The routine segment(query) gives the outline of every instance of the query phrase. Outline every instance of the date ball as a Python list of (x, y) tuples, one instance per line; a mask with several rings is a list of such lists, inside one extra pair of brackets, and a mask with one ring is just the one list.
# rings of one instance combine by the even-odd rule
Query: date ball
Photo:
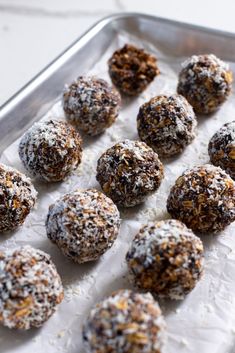
[(114, 123), (119, 113), (121, 101), (120, 95), (117, 90), (108, 84), (105, 80), (94, 77), (87, 77), (81, 76), (68, 87), (65, 90), (63, 96), (63, 106), (67, 120), (77, 129), (89, 135), (94, 136), (103, 132)]
[(83, 338), (87, 353), (161, 353), (165, 340), (165, 322), (158, 304), (153, 298), (150, 293), (146, 294), (142, 294), (127, 290), (120, 290), (115, 292), (92, 309), (83, 329)]
[(172, 217), (185, 223), (190, 229), (203, 233), (215, 233), (220, 231), (235, 220), (235, 183), (229, 175), (224, 172), (221, 168), (207, 164), (202, 166), (198, 166), (191, 169), (187, 170), (176, 180), (175, 185), (171, 188), (167, 203), (167, 209)]
[(30, 212), (34, 206), (37, 198), (37, 193), (30, 179), (15, 169), (7, 166), (3, 164), (0, 164), (0, 232), (3, 232), (15, 229), (16, 228), (24, 223), (25, 219)]
[(155, 57), (144, 50), (136, 47), (134, 45), (126, 44), (124, 47), (114, 52), (112, 56), (108, 61), (109, 71), (110, 76), (113, 83), (117, 88), (123, 95), (134, 96), (139, 94), (144, 91), (147, 87), (154, 79), (160, 72), (156, 64), (157, 60)]
[(203, 114), (209, 114), (213, 112), (224, 102), (225, 102), (231, 92), (233, 77), (228, 65), (211, 53), (207, 55), (194, 55), (187, 60), (182, 64), (183, 68), (179, 75), (178, 87), (177, 89), (179, 94), (183, 95), (193, 107), (196, 113)]
[(235, 121), (225, 124), (214, 134), (209, 143), (208, 151), (212, 164), (219, 166), (223, 169), (235, 180)]
[(153, 98), (148, 102), (141, 106), (137, 118), (137, 126), (140, 139), (149, 145), (159, 156), (164, 158), (173, 156), (183, 151), (185, 147), (191, 143), (195, 136), (195, 132), (197, 124), (196, 116), (191, 106), (183, 96), (175, 94), (170, 96), (162, 95)]
[(42, 251), (29, 246), (24, 246), (13, 250), (9, 250), (5, 252), (0, 251), (0, 322), (6, 327), (27, 330), (34, 327), (40, 327), (48, 320), (55, 311), (57, 306), (62, 300), (64, 295), (61, 280), (53, 263), (49, 255)]
[(50, 120), (50, 121), (35, 123), (23, 136), (19, 145), (19, 156), (27, 171), (34, 177), (50, 182), (55, 182), (63, 180), (68, 175), (77, 168), (81, 161), (82, 152), (80, 135), (75, 130), (73, 127), (66, 123), (61, 121)]
[(195, 286), (200, 278), (203, 270), (203, 246), (201, 240), (189, 229), (182, 223), (176, 220), (168, 220), (155, 223), (151, 223), (143, 227), (135, 237), (127, 254), (126, 258), (132, 280), (137, 287), (144, 290), (149, 291), (153, 294), (161, 297), (173, 299), (183, 299), (185, 295), (189, 293)]
[(148, 196), (155, 192), (159, 187), (163, 178), (163, 166), (156, 153), (143, 142), (137, 141), (125, 140), (109, 148), (106, 152), (102, 154), (98, 161), (97, 168), (97, 180), (100, 184), (104, 192), (118, 205), (126, 207), (131, 207), (139, 204), (145, 200), (147, 196)]
[(118, 234), (120, 225), (120, 219), (118, 210), (112, 201), (102, 193), (94, 189), (89, 189), (84, 191), (78, 190), (65, 195), (50, 206), (46, 222), (47, 235), (50, 240), (55, 243), (65, 256), (78, 263), (82, 263), (96, 260), (112, 246)]

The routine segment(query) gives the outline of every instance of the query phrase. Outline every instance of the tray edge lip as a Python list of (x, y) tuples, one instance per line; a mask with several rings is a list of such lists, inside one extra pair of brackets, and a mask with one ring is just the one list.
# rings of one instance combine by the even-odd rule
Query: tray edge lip
[(30, 86), (42, 77), (42, 75), (55, 65), (58, 61), (76, 45), (83, 40), (92, 35), (93, 31), (97, 33), (103, 29), (107, 25), (112, 22), (124, 19), (129, 17), (130, 18), (142, 17), (143, 18), (154, 21), (171, 24), (182, 28), (199, 30), (206, 33), (235, 39), (235, 33), (198, 25), (188, 23), (157, 16), (143, 13), (139, 12), (121, 12), (106, 16), (97, 21), (91, 26), (68, 46), (58, 55), (44, 67), (25, 84), (19, 89), (8, 99), (0, 106), (0, 118), (5, 115), (5, 111), (9, 110), (8, 108), (18, 103), (14, 101), (20, 101), (20, 97), (24, 92), (30, 88)]

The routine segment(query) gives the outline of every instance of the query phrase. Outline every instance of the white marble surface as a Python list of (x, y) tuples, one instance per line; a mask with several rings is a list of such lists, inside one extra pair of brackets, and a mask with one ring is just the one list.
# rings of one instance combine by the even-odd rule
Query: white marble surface
[(74, 40), (94, 23), (103, 17), (112, 13), (128, 11), (144, 12), (182, 21), (220, 29), (228, 31), (235, 32), (235, 23), (234, 19), (235, 7), (235, 0), (143, 0), (145, 1), (135, 0), (47, 0), (0, 0), (0, 105), (5, 101), (36, 74)]

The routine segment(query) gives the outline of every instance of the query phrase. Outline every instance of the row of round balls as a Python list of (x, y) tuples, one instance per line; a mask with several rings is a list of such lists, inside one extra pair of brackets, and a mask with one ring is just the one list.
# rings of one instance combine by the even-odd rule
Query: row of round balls
[[(193, 288), (202, 271), (202, 245), (199, 239), (188, 229), (182, 223), (172, 220), (149, 225), (143, 228), (136, 237), (127, 255), (127, 261), (135, 283), (140, 288), (148, 290), (159, 295), (174, 298), (179, 298)], [(119, 291), (98, 305), (91, 313), (87, 323), (84, 328), (84, 339), (88, 346), (88, 351), (97, 352), (101, 349), (105, 352), (129, 352), (134, 350), (138, 352), (153, 352), (160, 351), (163, 343), (163, 335), (165, 328), (164, 322), (158, 305), (150, 295), (139, 294), (128, 291)], [(37, 323), (35, 316), (40, 317), (40, 313), (37, 312), (38, 306), (32, 316), (32, 308), (27, 307), (33, 300), (37, 305), (37, 296), (21, 302), (15, 317), (26, 316), (26, 323), (29, 315), (35, 323), (31, 326), (38, 326), (50, 316), (54, 309), (55, 305), (44, 311), (49, 315)], [(218, 173), (223, 171), (211, 166), (202, 166), (195, 173), (213, 183), (218, 177)], [(162, 277), (158, 275), (159, 282), (152, 280), (156, 271), (162, 266), (161, 258), (163, 253), (166, 257), (164, 263), (168, 259), (169, 267)], [(228, 195), (227, 201), (230, 202), (231, 215), (234, 210), (234, 202), (230, 200), (231, 194), (234, 200), (234, 185), (230, 185), (232, 193)], [(231, 182), (224, 173), (216, 188), (220, 200), (220, 183)], [(19, 319), (18, 326), (13, 323), (10, 327), (25, 327)], [(48, 307), (48, 298), (44, 293), (40, 301), (44, 300)], [(12, 283), (4, 284), (4, 288), (12, 288)], [(124, 141), (124, 146), (128, 145), (134, 141)], [(35, 259), (29, 261), (30, 266), (35, 263)], [(62, 300), (62, 294), (58, 296), (57, 302)], [(12, 316), (8, 316), (6, 310), (5, 317), (10, 317), (10, 324)], [(47, 223), (51, 215), (49, 211)], [(110, 340), (110, 334), (115, 338)], [(182, 262), (186, 266), (187, 270), (183, 267)], [(52, 294), (56, 298), (53, 291), (49, 290)], [(27, 328), (31, 327), (30, 320)], [(24, 264), (27, 272), (26, 260)], [(28, 296), (24, 292), (24, 299)], [(6, 271), (11, 267), (6, 266)], [(187, 199), (185, 204), (189, 206)], [(14, 260), (13, 266), (17, 266)], [(17, 204), (14, 199), (13, 205)], [(187, 257), (188, 263), (184, 262)], [(60, 287), (57, 292), (61, 293)], [(144, 255), (146, 258), (143, 264)], [(10, 260), (13, 255), (9, 255)], [(149, 268), (148, 263), (152, 264)], [(73, 251), (70, 255), (74, 255)]]
[[(150, 293), (144, 294), (139, 293), (129, 290), (119, 290), (97, 305), (91, 312), (83, 327), (83, 334), (84, 344), (88, 352), (92, 352), (129, 353), (133, 352), (140, 353), (160, 353), (165, 341), (165, 335), (166, 327), (164, 319), (159, 306)], [(24, 329), (26, 330), (35, 327), (40, 327), (55, 311), (57, 306), (62, 300), (64, 295), (61, 280), (49, 255), (42, 251), (28, 246), (24, 246), (11, 251), (0, 252), (1, 266), (0, 297), (0, 318), (2, 323), (10, 328)]]
[[(233, 75), (228, 66), (214, 55), (194, 55), (183, 63), (183, 67), (179, 75), (177, 90), (178, 94), (170, 96), (161, 95), (153, 98), (141, 106), (137, 119), (137, 126), (140, 139), (145, 142), (162, 157), (172, 156), (182, 151), (194, 138), (197, 124), (194, 112), (208, 114), (216, 110), (227, 98), (231, 92)], [(113, 83), (117, 90), (109, 85), (106, 81), (92, 77), (80, 77), (64, 90), (63, 105), (67, 120), (80, 130), (90, 135), (96, 135), (101, 133), (114, 122), (119, 113), (121, 98), (118, 91), (123, 95), (139, 95), (160, 72), (156, 63), (156, 58), (143, 50), (130, 45), (126, 45), (115, 52), (109, 61), (109, 73)]]
[[(234, 220), (234, 181), (223, 171), (217, 167), (207, 165), (196, 167), (186, 172), (178, 178), (175, 185), (171, 190), (167, 204), (168, 211), (173, 217), (182, 221), (193, 230), (203, 232), (213, 232), (220, 231)], [(139, 204), (149, 195), (156, 191), (160, 185), (163, 177), (163, 166), (156, 153), (143, 142), (137, 141), (125, 140), (116, 144), (100, 156), (97, 165), (97, 178), (103, 190), (116, 204), (127, 207)], [(67, 123), (55, 121), (49, 121), (35, 124), (23, 137), (19, 146), (19, 151), (21, 159), (34, 176), (42, 176), (42, 173), (47, 173), (48, 179), (60, 175), (67, 175), (69, 166), (69, 171), (77, 167), (81, 159), (81, 140), (79, 134)], [(13, 172), (2, 167), (2, 178), (1, 182), (2, 196), (2, 210), (0, 214), (0, 228), (1, 232), (12, 229), (21, 224), (34, 205), (36, 197), (36, 191), (25, 176), (16, 176)], [(225, 143), (223, 158), (231, 160), (225, 167), (233, 171), (234, 161), (233, 157), (234, 145), (234, 132), (234, 122), (226, 125), (214, 135), (209, 144), (209, 153), (216, 156), (217, 147), (214, 147), (222, 136), (221, 142)], [(16, 191), (12, 192), (12, 186), (15, 182)], [(228, 157), (224, 157), (226, 152)]]

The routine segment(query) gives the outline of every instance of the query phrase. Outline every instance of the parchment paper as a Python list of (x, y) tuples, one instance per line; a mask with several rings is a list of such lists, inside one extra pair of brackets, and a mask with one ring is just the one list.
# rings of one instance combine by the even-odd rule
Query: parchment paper
[[(162, 93), (174, 93), (176, 89), (177, 77), (183, 57), (178, 58), (167, 56), (158, 49), (129, 36), (125, 33), (120, 33), (94, 67), (87, 74), (95, 74), (108, 80), (107, 61), (114, 50), (127, 42), (131, 42), (146, 48), (158, 56), (161, 73), (144, 93), (138, 98), (124, 101), (121, 112), (115, 124), (102, 135), (95, 138), (84, 138), (84, 149), (82, 163), (76, 172), (62, 183), (50, 184), (34, 183), (39, 193), (36, 209), (31, 213), (22, 227), (12, 234), (1, 235), (0, 246), (6, 248), (26, 244), (30, 244), (51, 254), (61, 276), (65, 289), (65, 298), (58, 310), (42, 328), (24, 332), (0, 328), (0, 352), (35, 353), (58, 353), (62, 352), (73, 353), (83, 353), (81, 327), (92, 305), (116, 289), (131, 287), (127, 279), (127, 269), (125, 261), (125, 255), (132, 239), (142, 225), (150, 221), (168, 218), (165, 205), (168, 193), (175, 180), (186, 168), (208, 162), (207, 146), (209, 139), (222, 124), (233, 120), (235, 112), (235, 96), (231, 96), (218, 112), (207, 118), (200, 117), (198, 123), (198, 136), (178, 158), (164, 161), (165, 177), (159, 190), (142, 205), (131, 209), (121, 210), (122, 223), (119, 237), (112, 248), (97, 262), (84, 265), (77, 265), (66, 259), (52, 243), (47, 239), (44, 225), (48, 207), (52, 203), (61, 195), (74, 189), (94, 187), (100, 189), (95, 177), (96, 162), (101, 153), (117, 142), (125, 138), (137, 139), (136, 118), (139, 106), (153, 96)], [(166, 318), (168, 329), (168, 342), (165, 349), (167, 353), (185, 352), (202, 353), (230, 353), (235, 352), (235, 301), (235, 243), (234, 224), (217, 236), (202, 236), (205, 247), (205, 274), (194, 290), (182, 301), (165, 301), (160, 303)], [(25, 172), (17, 154), (18, 140), (6, 149), (0, 161)], [(65, 119), (59, 99), (44, 118)], [(235, 72), (235, 65), (231, 63), (231, 67)]]

